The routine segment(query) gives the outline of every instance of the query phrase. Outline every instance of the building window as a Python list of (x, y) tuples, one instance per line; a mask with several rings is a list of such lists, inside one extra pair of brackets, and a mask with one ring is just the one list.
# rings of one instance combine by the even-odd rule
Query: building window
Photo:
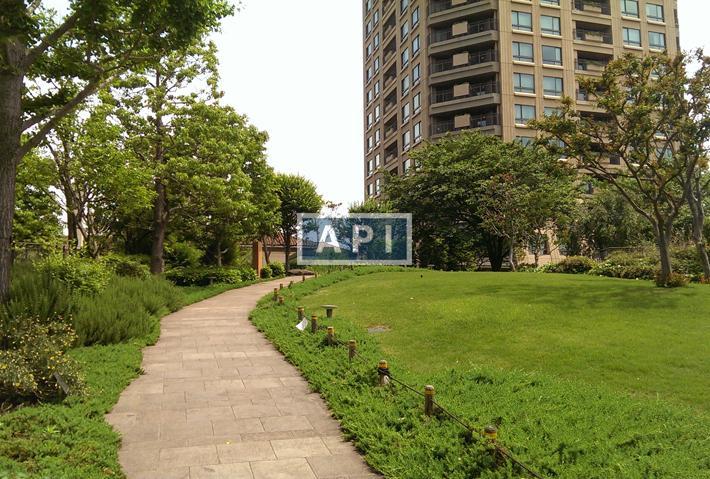
[(375, 168), (379, 168), (380, 164), (380, 158), (381, 158), (379, 153), (375, 155)]
[(414, 126), (413, 130), (414, 134), (414, 139), (415, 143), (420, 141), (422, 136), (421, 133), (421, 122), (417, 122)]
[(409, 75), (406, 75), (402, 80), (402, 95), (405, 95), (409, 90), (411, 84)]
[(420, 110), (421, 106), (421, 93), (417, 93), (413, 98), (413, 110), (415, 114)]
[(420, 12), (419, 7), (417, 7), (413, 10), (412, 15), (412, 27), (414, 27), (419, 24), (420, 16)]
[(403, 163), (403, 174), (406, 174), (409, 170), (411, 167), (411, 161), (410, 159), (406, 159)]
[(639, 13), (638, 0), (620, 0), (621, 8), (621, 12), (623, 16), (638, 18), (639, 17)]
[(540, 0), (541, 5), (549, 5), (560, 6), (560, 0)]
[(372, 150), (374, 145), (373, 138), (371, 135), (370, 137), (368, 137), (367, 143), (368, 151)]
[(373, 113), (369, 113), (367, 117), (367, 125), (369, 129), (372, 126), (373, 122)]
[(664, 14), (664, 9), (663, 5), (653, 4), (646, 4), (646, 9), (647, 19), (652, 21), (663, 22), (665, 21)]
[(563, 92), (563, 79), (558, 77), (553, 77), (545, 76), (543, 79), (543, 85), (544, 95), (555, 96), (562, 96)]
[(369, 67), (367, 70), (367, 81), (370, 82), (373, 76), (373, 71), (372, 67)]
[(515, 123), (520, 125), (524, 125), (536, 118), (535, 106), (529, 105), (525, 105), (515, 104)]
[(535, 82), (534, 75), (530, 74), (518, 73), (513, 73), (514, 87), (514, 91), (522, 93), (535, 93)]
[(513, 29), (532, 32), (532, 13), (513, 11), (512, 14), (512, 25)]
[(374, 60), (373, 67), (374, 65), (374, 71), (375, 73), (379, 72), (380, 66), (380, 61), (379, 57), (376, 57)]
[(371, 19), (366, 25), (365, 29), (366, 31), (366, 36), (368, 36), (372, 33), (373, 27), (373, 23)]
[(375, 121), (379, 121), (379, 120), (381, 116), (381, 110), (380, 105), (376, 105), (374, 112), (375, 117)]
[(412, 54), (413, 56), (417, 54), (419, 52), (421, 44), (420, 43), (420, 36), (418, 35), (413, 39), (412, 46)]
[(533, 44), (529, 43), (519, 42), (513, 42), (513, 60), (518, 61), (530, 62), (534, 62), (534, 55)]
[(412, 78), (413, 84), (417, 84), (421, 77), (421, 68), (420, 64), (418, 64), (413, 68), (412, 73)]
[(371, 43), (367, 45), (367, 56), (368, 58), (372, 55), (374, 50), (373, 49), (373, 44)]
[(402, 122), (404, 122), (408, 120), (410, 116), (410, 103), (407, 103), (403, 106), (402, 111)]
[(522, 136), (516, 136), (515, 141), (525, 147), (532, 145), (534, 143), (535, 139), (534, 137)]
[(381, 190), (381, 180), (382, 179), (378, 178), (375, 183), (375, 192), (376, 194), (380, 194)]
[(377, 49), (379, 47), (380, 43), (380, 35), (378, 32), (374, 37), (374, 41), (373, 39), (374, 44), (374, 48)]
[(401, 7), (401, 13), (405, 13), (403, 12), (408, 8), (409, 4), (409, 0), (401, 0), (401, 4), (400, 9)]
[(373, 194), (374, 188), (372, 183), (371, 183), (367, 185), (368, 196), (373, 196)]
[(404, 41), (408, 35), (409, 33), (409, 25), (407, 21), (406, 21), (402, 24), (401, 29), (401, 41)]
[(639, 29), (624, 27), (623, 30), (623, 40), (625, 45), (630, 46), (634, 46), (641, 47), (641, 33)]
[(370, 175), (374, 170), (374, 162), (373, 160), (369, 160), (367, 163), (367, 174)]
[(381, 134), (380, 129), (377, 129), (375, 132), (375, 145), (379, 145), (381, 141)]
[(372, 10), (373, 4), (373, 0), (367, 0), (366, 3), (366, 12), (368, 12), (368, 13)]
[(374, 88), (374, 92), (375, 96), (379, 96), (380, 92), (380, 82), (379, 80), (375, 82)]
[(544, 113), (545, 117), (557, 116), (561, 115), (561, 109), (556, 107), (544, 107)]
[(407, 131), (403, 134), (402, 138), (403, 142), (403, 151), (405, 151), (409, 149), (411, 145), (411, 131)]
[(402, 63), (402, 68), (406, 67), (408, 65), (409, 61), (409, 49), (407, 48), (405, 48), (402, 53), (401, 55)]
[(553, 16), (542, 15), (540, 18), (540, 26), (542, 33), (559, 36), (561, 33), (560, 18)]
[(562, 49), (559, 47), (547, 46), (543, 45), (542, 50), (543, 64), (550, 65), (562, 65)]
[(370, 89), (367, 93), (367, 101), (369, 105), (373, 100), (373, 91), (371, 90)]
[(649, 48), (659, 50), (665, 50), (666, 48), (665, 34), (663, 33), (650, 31), (648, 32), (649, 38)]
[(376, 10), (373, 15), (373, 21), (374, 25), (377, 25), (379, 22), (379, 10)]

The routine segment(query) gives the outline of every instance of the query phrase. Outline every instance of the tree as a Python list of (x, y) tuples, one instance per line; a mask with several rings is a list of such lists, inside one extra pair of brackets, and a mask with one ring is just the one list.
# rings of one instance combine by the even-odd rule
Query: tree
[(506, 253), (514, 255), (515, 248), (522, 244), (536, 232), (553, 228), (566, 207), (572, 203), (574, 192), (570, 171), (554, 157), (546, 154), (538, 148), (527, 148), (515, 143), (505, 143), (499, 138), (474, 132), (464, 132), (423, 146), (411, 152), (411, 158), (416, 166), (413, 174), (388, 177), (385, 186), (385, 194), (395, 210), (411, 212), (413, 216), (415, 245), (420, 263), (446, 269), (464, 268), (481, 256), (487, 257), (493, 270), (500, 270)]
[(276, 178), (276, 191), (280, 201), (280, 218), (279, 231), (284, 239), (286, 263), (286, 272), (290, 270), (289, 258), (291, 251), (291, 237), (297, 233), (297, 215), (300, 213), (315, 213), (319, 212), (324, 203), (322, 198), (317, 192), (315, 185), (310, 181), (305, 178), (298, 175), (284, 174), (278, 174)]
[(53, 12), (41, 7), (41, 1), (5, 0), (1, 4), (0, 27), (0, 146), (0, 302), (6, 300), (9, 292), (11, 257), (11, 244), (17, 167), (24, 156), (41, 143), (58, 122), (116, 75), (131, 68), (138, 69), (147, 62), (175, 49), (179, 49), (218, 27), (220, 19), (231, 13), (232, 9), (224, 0), (175, 0), (160, 2), (152, 0), (121, 1), (115, 0), (79, 0), (71, 2), (69, 14), (58, 22)]
[(659, 284), (668, 284), (672, 274), (670, 250), (674, 222), (687, 201), (687, 179), (696, 167), (689, 155), (684, 155), (679, 148), (683, 140), (683, 130), (688, 124), (686, 60), (683, 55), (672, 58), (662, 55), (640, 57), (630, 54), (610, 63), (600, 78), (579, 78), (580, 90), (591, 94), (592, 105), (603, 113), (588, 113), (579, 110), (571, 99), (565, 98), (560, 114), (532, 123), (535, 127), (547, 133), (560, 142), (567, 156), (576, 161), (577, 167), (616, 189), (651, 226), (660, 257), (661, 268)]
[(391, 203), (385, 199), (379, 201), (371, 198), (369, 198), (362, 202), (357, 202), (350, 205), (349, 209), (349, 213), (389, 213), (393, 211)]

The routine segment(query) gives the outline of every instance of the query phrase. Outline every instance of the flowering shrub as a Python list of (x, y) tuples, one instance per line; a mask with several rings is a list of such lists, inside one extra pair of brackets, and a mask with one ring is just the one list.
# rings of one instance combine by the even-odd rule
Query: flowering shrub
[(37, 317), (27, 317), (10, 321), (5, 319), (2, 324), (2, 339), (0, 345), (0, 401), (4, 402), (17, 403), (38, 400), (44, 401), (60, 398), (65, 394), (54, 373), (59, 375), (68, 386), (70, 394), (80, 394), (83, 390), (83, 384), (77, 364), (64, 353), (76, 343), (76, 336), (70, 325), (60, 317), (48, 323)]
[(101, 262), (75, 256), (66, 256), (54, 255), (38, 262), (36, 266), (38, 270), (49, 274), (54, 278), (62, 282), (74, 292), (78, 293), (91, 295), (96, 294), (103, 290), (109, 282), (111, 276), (111, 272), (107, 266)]

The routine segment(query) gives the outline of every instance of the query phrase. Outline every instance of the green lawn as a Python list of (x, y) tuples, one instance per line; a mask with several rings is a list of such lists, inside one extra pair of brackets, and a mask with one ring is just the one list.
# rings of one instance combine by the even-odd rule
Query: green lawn
[(436, 372), (473, 365), (541, 372), (564, 378), (605, 385), (613, 389), (685, 404), (704, 411), (710, 408), (710, 287), (698, 285), (683, 289), (658, 289), (649, 281), (621, 280), (580, 275), (513, 273), (451, 273), (426, 271), (421, 274), (401, 273), (381, 273), (363, 276), (322, 289), (305, 299), (307, 310), (317, 310), (319, 305), (329, 303), (338, 305), (337, 316), (365, 328), (382, 324), (392, 331), (377, 334), (376, 338), (385, 354), (416, 373)]

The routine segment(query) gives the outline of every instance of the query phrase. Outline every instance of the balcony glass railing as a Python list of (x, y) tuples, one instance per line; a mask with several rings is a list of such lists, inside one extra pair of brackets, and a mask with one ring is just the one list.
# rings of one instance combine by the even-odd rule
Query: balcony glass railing
[(603, 72), (609, 62), (598, 60), (578, 59), (575, 65), (576, 70), (584, 71), (597, 72)]
[(468, 63), (459, 65), (453, 65), (453, 59), (438, 60), (434, 60), (431, 65), (431, 73), (437, 73), (456, 69), (478, 64), (490, 62), (497, 60), (497, 50), (487, 50), (483, 51), (469, 53)]
[(611, 7), (609, 1), (599, 0), (572, 0), (572, 6), (574, 10), (587, 12), (592, 13), (600, 13), (606, 15), (611, 15)]
[(487, 83), (470, 84), (468, 94), (460, 96), (454, 97), (453, 89), (438, 92), (434, 94), (434, 104), (446, 102), (450, 101), (454, 99), (465, 98), (480, 96), (499, 92), (499, 87), (497, 82), (489, 82)]
[(593, 30), (587, 29), (578, 28), (574, 30), (574, 36), (576, 40), (595, 42), (608, 44), (612, 44), (613, 40), (612, 33), (608, 31)]
[(482, 2), (484, 0), (468, 0), (464, 2), (458, 2), (455, 6), (451, 0), (436, 0), (431, 2), (430, 13), (432, 14), (440, 12), (464, 5), (474, 4)]
[(469, 126), (457, 127), (456, 128), (454, 119), (440, 120), (436, 120), (432, 123), (431, 130), (432, 135), (438, 135), (447, 133), (457, 131), (475, 128), (483, 128), (498, 125), (498, 115), (495, 113), (488, 113), (486, 114), (471, 116)]
[[(493, 18), (490, 18), (469, 23), (466, 33), (461, 35), (469, 35), (489, 31), (497, 30), (497, 24)], [(454, 38), (451, 28), (444, 30), (433, 31), (431, 37), (431, 42), (434, 43), (442, 42)]]

